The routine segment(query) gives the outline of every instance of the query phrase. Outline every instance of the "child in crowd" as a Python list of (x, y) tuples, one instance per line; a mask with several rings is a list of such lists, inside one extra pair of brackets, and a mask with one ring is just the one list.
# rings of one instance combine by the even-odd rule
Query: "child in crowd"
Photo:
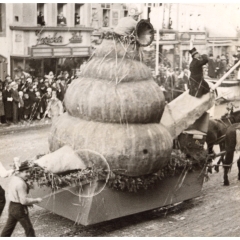
[(25, 120), (29, 119), (31, 112), (31, 101), (30, 101), (28, 93), (24, 93), (24, 99), (23, 97), (24, 105), (24, 109), (23, 107), (24, 111), (23, 109), (24, 114), (24, 118)]

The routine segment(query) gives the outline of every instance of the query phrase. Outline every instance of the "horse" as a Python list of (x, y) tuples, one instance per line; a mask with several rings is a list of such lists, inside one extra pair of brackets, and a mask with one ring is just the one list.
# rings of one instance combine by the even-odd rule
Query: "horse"
[[(240, 123), (236, 123), (232, 125), (227, 129), (225, 139), (225, 151), (226, 151), (224, 160), (223, 161), (224, 175), (223, 177), (224, 181), (224, 185), (227, 186), (230, 184), (228, 178), (228, 173), (231, 168), (233, 161), (234, 154), (237, 142), (236, 137), (237, 136), (236, 131), (239, 130), (240, 130)], [(240, 157), (237, 161), (238, 171), (238, 180), (240, 180)]]
[[(220, 149), (221, 152), (226, 150), (225, 149), (225, 135), (228, 128), (229, 127), (233, 124), (240, 122), (240, 111), (233, 112), (233, 108), (232, 107), (230, 113), (228, 113), (221, 117), (221, 119), (211, 119), (209, 120), (209, 124), (208, 131), (206, 137), (206, 141), (209, 155), (210, 154), (212, 154), (214, 145), (219, 145)], [(219, 167), (220, 163), (224, 161), (224, 156), (221, 156), (214, 168), (216, 172), (219, 172)]]

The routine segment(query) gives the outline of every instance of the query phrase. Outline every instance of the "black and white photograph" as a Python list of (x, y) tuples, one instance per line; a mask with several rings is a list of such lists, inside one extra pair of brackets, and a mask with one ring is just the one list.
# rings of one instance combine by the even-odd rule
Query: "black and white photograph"
[(0, 237), (200, 237), (240, 237), (240, 31), (240, 2), (171, 2), (154, 3), (150, 2), (66, 3), (50, 1), (44, 3), (26, 2), (0, 2)]

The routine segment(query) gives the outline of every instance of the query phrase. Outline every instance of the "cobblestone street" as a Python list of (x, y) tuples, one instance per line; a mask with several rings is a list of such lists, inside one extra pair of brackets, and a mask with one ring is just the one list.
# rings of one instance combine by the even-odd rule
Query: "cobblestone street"
[[(202, 195), (199, 197), (180, 204), (172, 208), (166, 209), (159, 209), (122, 218), (86, 227), (79, 225), (75, 225), (72, 221), (47, 211), (36, 206), (30, 210), (31, 217), (37, 236), (47, 237), (68, 236), (79, 236), (83, 237), (90, 236), (115, 237), (128, 237), (132, 236), (147, 237), (203, 237), (214, 236), (235, 237), (240, 235), (240, 226), (239, 222), (240, 212), (240, 207), (239, 203), (240, 197), (240, 183), (237, 179), (237, 167), (235, 163), (230, 174), (230, 182), (232, 184), (228, 187), (223, 187), (223, 175), (221, 167), (219, 173), (209, 174), (210, 180), (204, 183), (203, 188)], [(8, 169), (12, 161), (13, 157), (20, 155), (21, 159), (30, 158), (40, 153), (44, 153), (48, 151), (48, 139), (49, 125), (40, 129), (30, 130), (2, 135), (0, 141), (0, 154), (1, 160)], [(21, 226), (18, 224), (13, 236), (18, 237), (23, 237), (24, 233)], [(0, 231), (2, 229), (7, 217), (7, 206), (0, 220)], [(6, 188), (8, 179), (1, 180), (1, 184)], [(224, 111), (224, 107), (220, 105), (221, 111)]]

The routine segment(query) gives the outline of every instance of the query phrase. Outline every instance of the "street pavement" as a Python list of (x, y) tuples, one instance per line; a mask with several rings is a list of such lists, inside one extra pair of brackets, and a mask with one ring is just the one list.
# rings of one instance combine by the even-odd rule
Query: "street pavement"
[[(237, 179), (237, 167), (235, 162), (229, 176), (231, 186), (227, 187), (223, 187), (223, 172), (221, 167), (219, 173), (209, 174), (210, 180), (204, 183), (201, 196), (183, 203), (171, 208), (163, 208), (137, 214), (106, 222), (86, 227), (79, 225), (75, 225), (74, 222), (36, 206), (30, 210), (31, 219), (38, 237), (73, 237), (71, 236), (79, 237), (180, 237), (236, 237), (240, 235), (240, 226), (239, 222), (240, 214), (240, 183)], [(18, 156), (22, 159), (28, 159), (40, 154), (48, 152), (48, 138), (50, 126), (46, 124), (45, 126), (37, 129), (31, 128), (24, 131), (11, 131), (7, 134), (0, 135), (0, 159), (5, 167), (9, 169), (14, 157)], [(15, 237), (24, 237), (24, 231), (18, 223), (13, 235)], [(6, 207), (0, 220), (0, 231), (2, 230), (7, 218), (7, 207)], [(225, 106), (218, 106), (216, 116), (225, 111)], [(0, 184), (7, 189), (8, 179), (0, 179)], [(218, 152), (220, 148), (216, 147), (214, 151)], [(240, 154), (236, 154), (235, 161), (239, 155)]]

